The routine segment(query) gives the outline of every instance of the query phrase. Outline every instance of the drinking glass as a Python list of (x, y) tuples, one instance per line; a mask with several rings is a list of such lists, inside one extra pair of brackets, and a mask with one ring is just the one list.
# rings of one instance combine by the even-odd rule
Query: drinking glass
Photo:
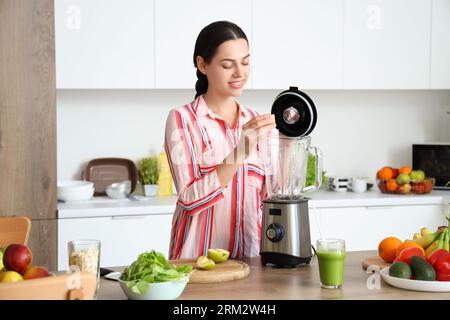
[(346, 254), (345, 245), (345, 241), (341, 239), (317, 239), (316, 254), (318, 259), (321, 287), (329, 289), (334, 289), (341, 288), (343, 283), (344, 263)]
[(98, 291), (100, 279), (100, 254), (101, 242), (98, 240), (75, 240), (68, 242), (69, 269), (71, 272), (76, 271), (91, 273), (96, 276), (97, 281), (96, 292)]

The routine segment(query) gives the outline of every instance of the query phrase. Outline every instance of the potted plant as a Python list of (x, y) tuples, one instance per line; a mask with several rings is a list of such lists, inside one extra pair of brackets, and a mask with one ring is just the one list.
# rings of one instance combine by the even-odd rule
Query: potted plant
[(158, 189), (158, 184), (157, 186), (159, 175), (159, 166), (158, 157), (154, 156), (155, 157), (146, 157), (142, 159), (139, 164), (139, 171), (140, 179), (144, 189), (145, 196), (156, 196)]

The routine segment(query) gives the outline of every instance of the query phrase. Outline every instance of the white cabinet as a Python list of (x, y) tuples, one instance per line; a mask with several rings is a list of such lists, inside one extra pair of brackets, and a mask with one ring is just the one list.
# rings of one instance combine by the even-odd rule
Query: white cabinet
[(353, 89), (424, 89), (429, 88), (430, 36), (431, 0), (344, 0), (344, 88)]
[[(193, 59), (194, 48), (196, 39), (203, 27), (217, 20), (227, 20), (235, 23), (243, 29), (249, 39), (251, 47), (251, 0), (239, 0), (217, 1), (212, 2), (207, 0), (155, 0), (155, 56), (156, 88), (186, 88), (193, 89), (197, 80)], [(247, 81), (247, 88), (251, 81)]]
[(67, 270), (68, 266), (68, 262), (67, 243), (72, 240), (81, 239), (96, 239), (101, 241), (101, 252), (100, 265), (103, 267), (122, 266), (126, 266), (132, 263), (140, 253), (154, 249), (155, 250), (161, 252), (168, 258), (172, 218), (172, 214), (151, 215), (121, 216), (90, 218), (58, 219), (58, 270)]
[(430, 88), (433, 89), (450, 89), (450, 1), (446, 0), (432, 0), (432, 16), (431, 39), (431, 65)]
[[(372, 250), (377, 250), (379, 242), (384, 238), (390, 236), (395, 236), (403, 241), (407, 239), (412, 239), (414, 233), (419, 231), (423, 227), (427, 227), (433, 230), (439, 226), (448, 224), (444, 218), (442, 205), (414, 205), (409, 206), (384, 206), (362, 207), (334, 208), (329, 208), (315, 209), (316, 211), (323, 237), (332, 238), (343, 238), (346, 242), (347, 251)], [(311, 241), (314, 246), (316, 241), (320, 237), (319, 228), (314, 210), (310, 208)]]
[(152, 0), (131, 0), (127, 1), (119, 0), (56, 0), (55, 5), (55, 36), (56, 58), (56, 76), (57, 88), (154, 88), (154, 32), (153, 9), (154, 5)]
[(286, 89), (290, 86), (297, 86), (303, 89), (329, 89), (342, 88), (343, 71), (342, 67), (343, 53), (343, 38), (342, 27), (343, 23), (342, 0), (285, 0), (281, 1), (263, 0), (256, 0), (253, 4), (253, 10), (254, 54), (252, 58), (253, 70), (253, 87), (257, 89)]

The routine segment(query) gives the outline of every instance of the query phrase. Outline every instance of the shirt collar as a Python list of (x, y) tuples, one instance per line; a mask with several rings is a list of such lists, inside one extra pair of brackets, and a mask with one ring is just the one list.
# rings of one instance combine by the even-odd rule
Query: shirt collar
[[(201, 95), (195, 99), (192, 103), (192, 106), (197, 116), (203, 116), (208, 115), (213, 119), (217, 118), (216, 117), (216, 116), (212, 110), (208, 107), (203, 97), (203, 95)], [(240, 115), (245, 117), (248, 116), (249, 111), (236, 100), (236, 103), (238, 107), (238, 111)]]

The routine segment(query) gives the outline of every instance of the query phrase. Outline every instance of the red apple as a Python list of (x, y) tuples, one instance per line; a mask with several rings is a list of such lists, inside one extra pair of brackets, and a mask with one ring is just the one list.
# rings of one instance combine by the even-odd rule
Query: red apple
[(19, 274), (23, 274), (27, 268), (31, 265), (32, 259), (32, 253), (30, 249), (26, 246), (21, 244), (10, 244), (6, 249), (3, 256), (3, 263), (5, 268), (9, 271), (15, 271), (19, 273)]
[(26, 280), (44, 277), (50, 276), (48, 271), (45, 267), (37, 266), (31, 266), (25, 271), (23, 275), (23, 279)]
[(393, 174), (392, 178), (395, 179), (396, 179), (399, 174), (399, 169), (395, 168), (392, 168)]

